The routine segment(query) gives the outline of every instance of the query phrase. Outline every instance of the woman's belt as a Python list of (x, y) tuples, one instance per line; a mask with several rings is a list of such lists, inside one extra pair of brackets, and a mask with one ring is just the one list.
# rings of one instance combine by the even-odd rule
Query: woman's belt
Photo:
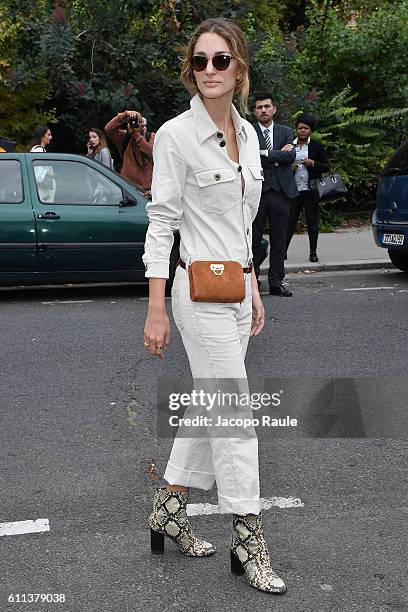
[[(253, 268), (253, 266), (251, 263), (249, 267), (243, 267), (243, 273), (251, 273)], [(179, 260), (178, 265), (179, 265), (184, 269), (186, 269), (186, 265), (184, 261), (180, 259)]]

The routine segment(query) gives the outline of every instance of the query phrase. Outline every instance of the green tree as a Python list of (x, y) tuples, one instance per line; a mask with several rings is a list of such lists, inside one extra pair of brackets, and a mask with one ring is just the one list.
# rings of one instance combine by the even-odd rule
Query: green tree
[(117, 0), (111, 3), (104, 0), (56, 0), (52, 2), (42, 0), (29, 10), (30, 3), (7, 0), (9, 15), (16, 15), (26, 26), (17, 32), (15, 44), (20, 61), (15, 74), (14, 89), (26, 86), (34, 68), (50, 85), (53, 92), (49, 107), (55, 107), (60, 129), (80, 150), (87, 129), (92, 125), (103, 126), (112, 115), (125, 107), (139, 108), (149, 119), (151, 127), (155, 128), (187, 106), (189, 97), (179, 82), (180, 55), (192, 29), (207, 16), (224, 16), (236, 19), (254, 40), (259, 29), (278, 34), (284, 8), (271, 7), (267, 0), (254, 1), (232, 0), (204, 0), (200, 3), (187, 0), (180, 2), (173, 0)]
[(35, 125), (42, 123), (49, 123), (55, 121), (55, 116), (52, 108), (44, 109), (52, 97), (51, 86), (42, 75), (41, 71), (32, 66), (28, 74), (21, 60), (21, 55), (18, 42), (24, 32), (24, 17), (31, 3), (21, 3), (22, 12), (13, 15), (14, 2), (3, 2), (0, 8), (0, 134), (10, 136), (17, 140), (20, 150), (30, 137)]
[[(313, 112), (320, 121), (321, 135), (331, 154), (334, 168), (340, 168), (351, 185), (372, 184), (388, 154), (403, 138), (408, 92), (408, 74), (405, 59), (408, 36), (408, 0), (301, 0), (289, 0), (271, 5), (270, 0), (203, 0), (199, 3), (192, 0), (41, 0), (3, 0), (0, 14), (4, 24), (0, 36), (0, 118), (2, 130), (22, 141), (27, 140), (34, 124), (42, 118), (51, 119), (54, 107), (58, 121), (56, 132), (61, 149), (83, 151), (87, 131), (90, 126), (102, 127), (118, 110), (135, 107), (148, 117), (151, 129), (157, 129), (163, 122), (186, 108), (189, 97), (179, 81), (180, 58), (191, 31), (207, 16), (224, 16), (236, 20), (247, 33), (251, 47), (251, 90), (272, 90), (279, 107), (279, 120), (290, 124), (301, 109)], [(14, 109), (16, 116), (6, 124)]]
[[(298, 60), (304, 68), (306, 81), (309, 87), (323, 90), (326, 96), (333, 95), (348, 85), (357, 95), (358, 108), (367, 109), (394, 107), (404, 107), (408, 105), (408, 75), (406, 59), (406, 51), (408, 44), (408, 1), (394, 2), (379, 2), (377, 8), (368, 12), (364, 9), (345, 12), (344, 7), (340, 8), (328, 1), (310, 0), (306, 13), (309, 25), (300, 35)], [(345, 3), (351, 6), (355, 3)]]
[(391, 129), (399, 119), (405, 119), (408, 115), (408, 108), (398, 109), (380, 109), (360, 112), (355, 103), (357, 96), (351, 92), (351, 88), (347, 87), (332, 98), (321, 102), (318, 109), (320, 120), (318, 128), (314, 135), (327, 149), (331, 162), (331, 170), (341, 173), (347, 184), (362, 187), (373, 184), (393, 151), (394, 147), (386, 139), (387, 131)]

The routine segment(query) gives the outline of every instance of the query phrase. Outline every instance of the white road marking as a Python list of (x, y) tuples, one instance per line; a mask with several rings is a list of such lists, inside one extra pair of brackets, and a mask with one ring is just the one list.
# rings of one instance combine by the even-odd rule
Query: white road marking
[(41, 302), (42, 305), (65, 304), (71, 304), (92, 303), (95, 301), (93, 300), (56, 300), (54, 301), (47, 301)]
[[(261, 506), (263, 510), (276, 506), (280, 508), (295, 508), (304, 507), (304, 503), (298, 498), (290, 497), (286, 498), (282, 497), (272, 497), (265, 499), (261, 498)], [(204, 503), (197, 504), (187, 504), (187, 515), (191, 516), (200, 515), (223, 514), (219, 505)]]
[(350, 288), (343, 288), (343, 291), (361, 291), (380, 290), (384, 290), (395, 289), (395, 287), (391, 286), (380, 286), (378, 287), (370, 287)]
[(36, 520), (31, 520), (12, 522), (0, 523), (0, 536), (14, 535), (32, 533), (37, 533), (50, 531), (49, 520), (47, 519), (38, 519)]
[(288, 497), (289, 498), (279, 497), (273, 497), (265, 499), (261, 498), (262, 509), (268, 509), (272, 507), (276, 506), (280, 508), (293, 508), (304, 507), (304, 503), (302, 502), (300, 498)]

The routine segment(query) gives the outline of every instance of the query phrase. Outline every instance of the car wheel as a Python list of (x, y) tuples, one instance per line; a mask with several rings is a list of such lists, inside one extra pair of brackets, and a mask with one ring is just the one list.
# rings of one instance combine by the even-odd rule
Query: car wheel
[(169, 268), (169, 278), (166, 283), (166, 294), (167, 296), (171, 295), (171, 290), (174, 278), (180, 257), (179, 252), (180, 239), (179, 234), (175, 234), (173, 247), (170, 255)]
[(391, 249), (389, 249), (388, 252), (391, 262), (398, 268), (404, 272), (408, 272), (408, 251), (402, 251)]

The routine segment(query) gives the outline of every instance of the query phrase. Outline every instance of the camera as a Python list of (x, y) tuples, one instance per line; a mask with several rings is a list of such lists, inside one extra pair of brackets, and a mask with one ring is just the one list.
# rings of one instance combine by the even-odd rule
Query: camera
[(139, 127), (139, 121), (137, 117), (129, 117), (128, 122), (129, 127), (132, 129), (140, 128)]

